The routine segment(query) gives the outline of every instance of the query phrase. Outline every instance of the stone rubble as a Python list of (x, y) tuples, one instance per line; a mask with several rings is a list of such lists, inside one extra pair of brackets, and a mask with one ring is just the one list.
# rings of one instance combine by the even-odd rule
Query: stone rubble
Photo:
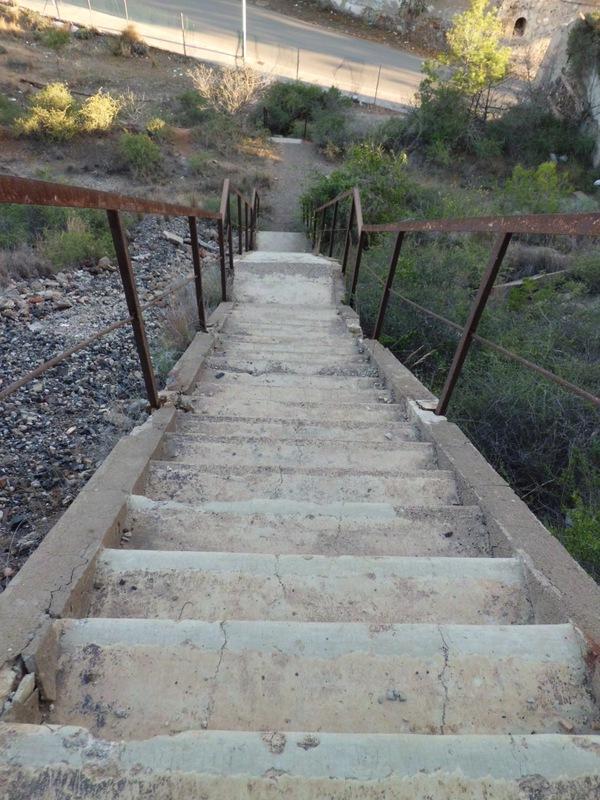
[[(129, 325), (103, 337), (58, 366), (40, 376), (3, 401), (0, 422), (0, 591), (5, 587), (124, 432), (143, 421), (148, 409), (141, 372)], [(111, 323), (128, 316), (119, 274), (114, 259), (103, 258), (87, 269), (59, 272), (50, 277), (18, 280), (0, 288), (0, 391), (20, 376)], [(187, 220), (145, 218), (131, 234), (130, 252), (141, 303), (147, 302), (192, 272)], [(162, 343), (163, 317), (168, 301), (144, 312), (146, 330), (157, 371)], [(203, 251), (205, 298), (212, 305), (219, 301), (213, 288), (217, 286), (217, 259)], [(199, 233), (203, 240), (210, 240), (217, 234), (200, 220)], [(168, 241), (163, 232), (172, 234)]]

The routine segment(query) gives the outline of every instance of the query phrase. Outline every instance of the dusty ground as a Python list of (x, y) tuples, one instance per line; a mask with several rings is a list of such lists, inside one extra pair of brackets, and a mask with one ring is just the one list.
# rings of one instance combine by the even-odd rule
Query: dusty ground
[(127, 58), (113, 54), (113, 37), (100, 36), (82, 42), (72, 37), (70, 43), (58, 54), (29, 37), (17, 38), (2, 34), (0, 38), (0, 92), (20, 107), (25, 107), (27, 96), (43, 85), (57, 81), (66, 82), (74, 94), (82, 97), (102, 89), (128, 99), (122, 124), (130, 130), (143, 130), (147, 120), (158, 115), (176, 127), (172, 140), (164, 143), (162, 172), (149, 183), (132, 177), (122, 170), (116, 157), (116, 141), (123, 128), (107, 135), (72, 139), (67, 143), (50, 143), (14, 138), (7, 128), (0, 127), (0, 172), (24, 176), (63, 179), (70, 183), (111, 190), (143, 194), (150, 188), (154, 194), (171, 201), (193, 194), (195, 201), (211, 203), (225, 176), (246, 185), (254, 180), (264, 181), (268, 175), (269, 152), (251, 143), (240, 152), (233, 148), (222, 148), (211, 151), (201, 174), (196, 174), (187, 162), (190, 156), (205, 151), (180, 124), (181, 105), (178, 97), (193, 86), (187, 72), (197, 61), (151, 48), (148, 56)]
[(303, 192), (313, 178), (315, 172), (328, 174), (334, 169), (335, 164), (325, 159), (310, 142), (300, 143), (281, 143), (274, 145), (277, 159), (274, 163), (271, 185), (266, 191), (264, 197), (266, 208), (265, 216), (261, 222), (262, 228), (280, 231), (300, 231), (302, 227), (301, 212), (299, 200)]

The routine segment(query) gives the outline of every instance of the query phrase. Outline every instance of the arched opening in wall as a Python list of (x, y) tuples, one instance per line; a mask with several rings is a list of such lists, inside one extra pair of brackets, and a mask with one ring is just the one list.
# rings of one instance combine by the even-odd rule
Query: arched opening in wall
[(523, 37), (525, 34), (527, 26), (527, 21), (525, 17), (520, 17), (515, 21), (513, 32), (513, 36), (518, 37)]

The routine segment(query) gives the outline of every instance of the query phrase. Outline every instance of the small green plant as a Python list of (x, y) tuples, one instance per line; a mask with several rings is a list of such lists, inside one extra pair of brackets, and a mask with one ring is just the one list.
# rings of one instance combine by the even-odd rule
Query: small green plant
[(17, 104), (4, 94), (0, 94), (0, 124), (8, 125), (12, 124), (19, 115), (20, 111)]
[(119, 151), (125, 167), (131, 171), (134, 176), (144, 178), (156, 174), (159, 170), (161, 159), (161, 151), (159, 146), (146, 134), (123, 133), (119, 141)]
[(587, 292), (595, 295), (600, 294), (600, 252), (591, 252), (579, 253), (575, 258), (573, 264), (573, 276), (584, 285)]
[(598, 580), (600, 580), (600, 510), (595, 510), (585, 505), (580, 497), (576, 495), (574, 507), (568, 511), (567, 525), (558, 533), (558, 537), (573, 556), (577, 560)]
[(568, 180), (558, 169), (555, 162), (547, 162), (534, 169), (528, 169), (518, 164), (514, 169), (511, 177), (505, 184), (503, 195), (503, 205), (508, 212), (535, 213), (557, 213), (561, 207), (561, 203), (570, 190)]
[(206, 173), (208, 168), (209, 154), (205, 153), (194, 153), (188, 159), (188, 164), (191, 174), (198, 175)]
[(572, 70), (579, 79), (584, 78), (587, 71), (596, 70), (600, 75), (600, 12), (591, 12), (575, 22), (569, 34), (568, 47), (569, 62)]
[(38, 37), (41, 44), (58, 52), (62, 51), (70, 42), (70, 32), (68, 24), (61, 27), (49, 27), (39, 32)]

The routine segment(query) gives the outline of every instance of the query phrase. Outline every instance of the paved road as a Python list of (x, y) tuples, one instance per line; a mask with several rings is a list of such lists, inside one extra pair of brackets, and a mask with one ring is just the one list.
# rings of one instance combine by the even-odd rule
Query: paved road
[[(389, 106), (409, 104), (420, 81), (422, 60), (415, 55), (371, 41), (356, 38), (249, 4), (248, 9), (248, 62), (277, 77), (295, 77), (324, 86), (335, 85), (342, 89), (372, 101), (377, 88), (378, 101)], [(135, 22), (140, 31), (151, 43), (163, 48), (182, 52), (184, 37), (188, 54), (223, 63), (233, 63), (241, 57), (241, 0), (127, 0), (129, 19)], [(124, 26), (124, 0), (91, 0), (94, 24), (100, 28), (119, 30)], [(59, 10), (64, 18), (89, 24), (90, 18), (86, 0), (74, 0), (70, 3), (59, 1)], [(25, 0), (24, 5), (54, 13), (54, 3), (49, 0)], [(185, 29), (182, 33), (182, 14)]]

